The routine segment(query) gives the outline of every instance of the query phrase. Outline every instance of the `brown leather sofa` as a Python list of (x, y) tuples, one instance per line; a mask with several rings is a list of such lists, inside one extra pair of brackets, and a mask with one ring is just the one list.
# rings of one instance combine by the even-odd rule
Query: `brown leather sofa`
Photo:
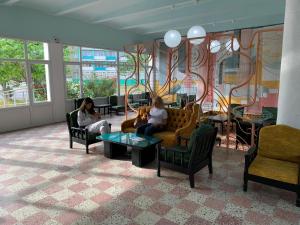
[[(178, 136), (185, 137), (189, 137), (194, 129), (196, 128), (196, 123), (198, 115), (198, 110), (199, 106), (195, 105), (190, 109), (186, 109), (166, 108), (168, 115), (166, 130), (154, 134), (154, 136), (163, 139), (162, 146), (166, 147), (170, 147), (176, 145)], [(149, 113), (151, 106), (143, 106), (138, 109), (137, 117), (124, 121), (121, 125), (121, 130), (126, 133), (131, 132), (135, 132), (136, 128), (134, 127), (134, 123), (137, 118), (145, 118), (147, 113)]]

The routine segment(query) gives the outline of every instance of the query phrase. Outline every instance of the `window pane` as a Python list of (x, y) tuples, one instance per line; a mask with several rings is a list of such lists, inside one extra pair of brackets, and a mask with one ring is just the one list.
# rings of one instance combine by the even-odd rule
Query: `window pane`
[(0, 62), (0, 108), (11, 107), (22, 105), (27, 105), (29, 101), (28, 98), (28, 91), (26, 79), (26, 73), (25, 64), (21, 62)]
[(47, 43), (39, 42), (33, 42), (31, 41), (27, 43), (28, 58), (32, 60), (48, 60), (49, 58), (48, 48), (48, 44)]
[(80, 65), (66, 65), (65, 68), (66, 83), (67, 97), (68, 99), (72, 99), (79, 98), (80, 96)]
[(0, 58), (5, 59), (24, 59), (24, 42), (20, 40), (8, 39), (4, 38), (0, 38)]
[(117, 52), (109, 50), (97, 49), (92, 48), (88, 48), (82, 47), (82, 61), (91, 61), (108, 62), (116, 62), (117, 58)]
[(117, 90), (117, 67), (112, 65), (111, 66), (99, 64), (90, 63), (85, 63), (82, 68), (83, 76), (83, 88), (84, 96), (95, 97), (101, 97), (108, 96), (116, 94)]
[[(120, 94), (123, 95), (125, 94), (125, 83), (126, 81), (127, 91), (129, 91), (129, 89), (135, 86), (136, 86), (137, 83), (136, 79), (137, 75), (136, 73), (132, 76), (133, 71), (134, 73), (134, 65), (129, 65), (126, 63), (121, 63), (119, 64), (120, 76)], [(144, 68), (141, 68), (140, 75), (140, 83), (138, 86), (131, 90), (130, 94), (137, 94), (145, 92), (145, 75)], [(127, 82), (126, 80), (127, 78)]]
[(33, 86), (33, 98), (34, 102), (41, 102), (50, 101), (49, 82), (49, 73), (48, 64), (32, 64), (31, 67), (31, 71)]
[(64, 46), (64, 61), (73, 62), (79, 62), (80, 60), (80, 47), (76, 46)]
[[(125, 63), (131, 65), (135, 65), (133, 57), (129, 54), (125, 52), (119, 52), (119, 62)], [(136, 54), (133, 55), (136, 56)]]

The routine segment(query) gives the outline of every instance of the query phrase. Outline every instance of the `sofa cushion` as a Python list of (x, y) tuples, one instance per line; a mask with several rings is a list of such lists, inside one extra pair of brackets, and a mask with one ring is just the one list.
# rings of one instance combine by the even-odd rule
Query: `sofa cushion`
[(163, 140), (162, 144), (164, 147), (168, 147), (175, 146), (177, 142), (175, 134), (175, 132), (167, 131), (163, 131), (161, 132), (152, 134), (154, 135), (152, 136), (159, 138)]
[(167, 129), (170, 131), (175, 131), (180, 128), (181, 128), (186, 125), (190, 121), (192, 112), (191, 110), (177, 109), (167, 108), (168, 117), (167, 124)]
[(269, 158), (260, 156), (257, 156), (250, 166), (248, 172), (249, 174), (267, 178), (275, 180), (292, 184), (298, 184), (298, 178), (299, 168), (298, 164), (286, 161), (283, 161)]
[(258, 154), (265, 157), (292, 162), (296, 163), (300, 163), (300, 130), (284, 125), (276, 125), (274, 126), (268, 126), (261, 129), (259, 136)]

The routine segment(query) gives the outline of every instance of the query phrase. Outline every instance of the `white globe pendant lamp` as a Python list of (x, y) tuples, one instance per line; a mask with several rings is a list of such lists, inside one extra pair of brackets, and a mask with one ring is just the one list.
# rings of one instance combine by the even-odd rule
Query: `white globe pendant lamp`
[[(202, 43), (205, 39), (206, 33), (205, 29), (201, 26), (193, 26), (188, 30), (187, 37), (187, 38), (192, 40), (189, 41), (194, 45), (198, 45)], [(199, 37), (199, 39), (191, 39), (192, 38), (196, 38)]]
[(226, 48), (229, 52), (233, 52), (232, 51), (233, 48), (233, 51), (237, 51), (240, 47), (238, 40), (235, 38), (233, 38), (233, 42), (231, 39), (226, 42)]
[(210, 43), (210, 52), (212, 53), (216, 53), (220, 50), (221, 46), (220, 42), (217, 40), (212, 40)]
[(175, 48), (176, 47), (180, 44), (181, 40), (181, 34), (176, 30), (169, 30), (169, 31), (165, 33), (164, 37), (164, 41), (167, 46), (171, 48)]

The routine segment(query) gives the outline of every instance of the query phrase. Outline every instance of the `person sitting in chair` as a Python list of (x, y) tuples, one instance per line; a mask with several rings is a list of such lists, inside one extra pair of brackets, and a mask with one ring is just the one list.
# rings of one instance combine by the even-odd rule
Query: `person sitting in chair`
[(86, 98), (85, 98), (80, 107), (78, 112), (78, 116), (77, 121), (79, 126), (87, 128), (89, 132), (94, 133), (99, 133), (101, 134), (110, 133), (110, 128), (109, 123), (105, 120), (101, 120), (101, 118), (100, 113), (94, 111), (94, 103), (92, 99), (88, 97)]
[(162, 98), (158, 96), (159, 97), (154, 98), (153, 102), (153, 106), (152, 106), (147, 118), (148, 120), (147, 124), (141, 126), (137, 128), (137, 134), (141, 134), (149, 136), (153, 135), (153, 133), (162, 131), (163, 130), (164, 130), (167, 123), (168, 114), (167, 113), (166, 109), (164, 108), (164, 104)]

